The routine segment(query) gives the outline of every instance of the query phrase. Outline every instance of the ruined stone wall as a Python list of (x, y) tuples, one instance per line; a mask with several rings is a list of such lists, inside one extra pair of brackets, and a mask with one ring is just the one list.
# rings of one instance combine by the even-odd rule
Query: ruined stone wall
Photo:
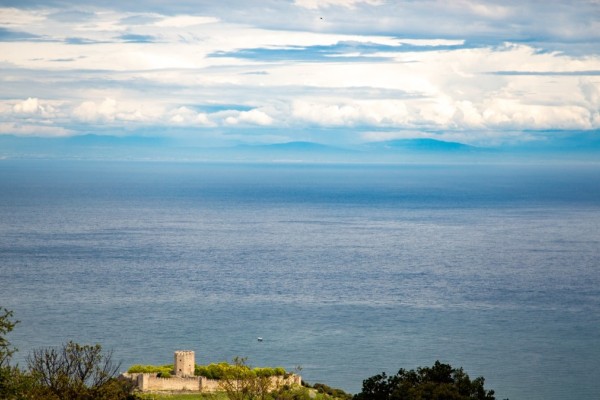
[(209, 393), (221, 391), (218, 380), (210, 379), (209, 379), (205, 377), (201, 377), (200, 386), (202, 392)]
[(156, 376), (156, 374), (137, 374), (134, 381), (136, 382), (139, 390), (144, 392), (161, 391), (191, 391), (196, 392), (200, 391), (200, 377), (179, 377), (161, 378)]
[[(219, 381), (202, 377), (179, 377), (161, 378), (156, 376), (156, 374), (142, 373), (137, 374), (123, 374), (122, 376), (133, 381), (141, 392), (180, 391), (188, 391), (209, 393), (220, 391)], [(298, 375), (292, 375), (287, 377), (276, 376), (271, 378), (271, 391), (285, 385), (301, 385), (301, 377)]]

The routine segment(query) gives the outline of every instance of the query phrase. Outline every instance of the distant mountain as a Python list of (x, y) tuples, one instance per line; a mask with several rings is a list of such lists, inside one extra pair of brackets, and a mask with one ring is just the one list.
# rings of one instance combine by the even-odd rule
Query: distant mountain
[(530, 133), (531, 141), (492, 148), (471, 146), (466, 144), (439, 140), (429, 138), (405, 139), (366, 143), (347, 147), (338, 147), (310, 141), (296, 141), (268, 144), (242, 144), (231, 146), (210, 146), (197, 137), (177, 137), (132, 135), (124, 136), (100, 135), (86, 135), (66, 137), (42, 137), (7, 135), (0, 135), (0, 159), (15, 158), (34, 158), (112, 160), (149, 160), (247, 162), (326, 162), (407, 163), (472, 162), (498, 162), (535, 159), (543, 160), (569, 159), (598, 161), (600, 153), (600, 130), (573, 132), (551, 131)]
[(367, 145), (368, 148), (372, 150), (383, 151), (398, 150), (424, 152), (468, 152), (477, 150), (477, 147), (472, 146), (456, 142), (450, 142), (427, 138), (419, 138), (417, 139), (402, 139), (378, 142), (372, 142)]
[(507, 150), (514, 151), (522, 151), (538, 153), (542, 152), (581, 153), (597, 153), (600, 149), (600, 130), (580, 131), (542, 131), (531, 133), (534, 139), (527, 142), (517, 144), (507, 147)]
[(296, 152), (346, 152), (347, 150), (340, 148), (321, 144), (313, 142), (301, 141), (258, 145), (244, 145), (236, 146), (236, 148), (248, 150), (271, 151)]

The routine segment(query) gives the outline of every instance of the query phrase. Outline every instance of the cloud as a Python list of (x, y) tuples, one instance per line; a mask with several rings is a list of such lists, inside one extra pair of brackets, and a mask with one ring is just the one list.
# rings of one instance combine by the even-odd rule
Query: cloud
[(102, 120), (111, 121), (115, 119), (117, 101), (111, 98), (107, 98), (99, 104), (92, 101), (85, 101), (73, 111), (74, 116), (80, 120), (86, 122), (92, 122)]
[(578, 71), (496, 71), (490, 72), (490, 74), (504, 76), (600, 76), (600, 70), (580, 70)]
[(294, 0), (294, 4), (297, 6), (313, 10), (328, 8), (334, 6), (349, 8), (351, 9), (356, 7), (359, 4), (364, 4), (374, 6), (382, 5), (384, 1), (380, 0)]
[(29, 27), (33, 25), (37, 25), (43, 23), (47, 17), (47, 12), (42, 10), (21, 9), (17, 8), (0, 7), (0, 25), (2, 26), (15, 27), (13, 26), (22, 27)]
[(30, 114), (38, 113), (43, 111), (43, 108), (39, 104), (39, 100), (36, 98), (30, 98), (14, 105), (13, 109), (15, 113)]
[(459, 0), (452, 2), (433, 0), (394, 2), (346, 0), (279, 2), (204, 2), (201, 7), (192, 1), (152, 2), (144, 6), (110, 0), (101, 6), (83, 0), (70, 11), (48, 7), (0, 8), (0, 51), (0, 83), (5, 100), (0, 102), (0, 121), (15, 126), (61, 126), (80, 133), (109, 129), (121, 132), (160, 128), (165, 134), (202, 128), (205, 134), (236, 135), (241, 138), (250, 131), (283, 132), (272, 135), (305, 137), (310, 132), (335, 131), (341, 142), (368, 132), (420, 132), (439, 131), (496, 140), (503, 135), (513, 141), (515, 131), (553, 129), (596, 129), (600, 122), (600, 33), (600, 24), (590, 16), (600, 9), (599, 3), (584, 2), (577, 8), (556, 2)]
[(246, 111), (230, 109), (222, 109), (221, 106), (217, 107), (207, 107), (214, 112), (199, 112), (191, 108), (185, 106), (181, 106), (172, 110), (169, 114), (166, 124), (173, 124), (182, 126), (201, 127), (230, 126), (229, 127), (253, 125), (266, 126), (274, 123), (273, 118), (263, 111), (256, 109), (250, 109)]
[[(152, 104), (146, 104), (134, 102), (117, 102), (114, 98), (107, 97), (102, 102), (89, 101), (85, 101), (73, 109), (72, 114), (75, 118), (81, 122), (88, 123), (94, 123), (98, 122), (109, 123), (124, 126), (129, 123), (149, 123), (159, 121), (163, 114), (159, 106)], [(152, 112), (144, 113), (141, 109), (146, 108)]]
[(440, 41), (422, 40), (403, 41), (398, 39), (396, 44), (388, 44), (354, 40), (346, 40), (330, 44), (307, 46), (292, 46), (288, 45), (257, 48), (236, 49), (232, 51), (220, 51), (209, 54), (209, 57), (227, 57), (266, 61), (321, 61), (346, 63), (352, 61), (388, 61), (402, 53), (445, 51), (482, 47), (479, 45), (467, 44), (462, 41), (448, 41), (444, 43)]
[(0, 41), (6, 41), (4, 42), (15, 41), (37, 41), (42, 39), (42, 37), (38, 35), (32, 34), (27, 32), (19, 31), (12, 30), (0, 27)]
[(26, 124), (10, 122), (0, 122), (0, 134), (5, 134), (20, 135), (24, 136), (28, 135), (35, 136), (69, 136), (74, 134), (74, 131), (58, 126), (40, 125), (25, 123)]
[(292, 108), (292, 115), (295, 120), (323, 126), (362, 126), (366, 125), (393, 126), (401, 125), (408, 122), (407, 118), (408, 114), (404, 101), (389, 99), (383, 100), (347, 101), (340, 104), (301, 100), (294, 101)]
[(68, 37), (64, 39), (65, 44), (80, 45), (86, 45), (104, 43), (106, 42), (100, 41), (99, 41), (87, 38), (77, 37)]
[(178, 28), (189, 27), (197, 25), (211, 24), (214, 23), (219, 22), (219, 19), (214, 17), (201, 16), (183, 15), (178, 15), (180, 16), (166, 17), (159, 21), (154, 23), (155, 26), (162, 27)]
[(269, 115), (262, 111), (255, 109), (248, 111), (242, 111), (235, 117), (231, 116), (226, 118), (225, 122), (230, 125), (243, 124), (258, 125), (265, 126), (273, 124), (273, 119)]
[(579, 88), (585, 100), (592, 110), (596, 110), (600, 111), (600, 81), (593, 81), (589, 79), (580, 79), (579, 84)]
[(156, 41), (155, 37), (151, 35), (129, 34), (125, 34), (115, 37), (127, 43), (151, 43)]
[(209, 114), (202, 112), (198, 112), (186, 106), (182, 106), (175, 109), (170, 112), (170, 116), (166, 124), (172, 124), (184, 126), (209, 127), (216, 126), (215, 122), (211, 120)]

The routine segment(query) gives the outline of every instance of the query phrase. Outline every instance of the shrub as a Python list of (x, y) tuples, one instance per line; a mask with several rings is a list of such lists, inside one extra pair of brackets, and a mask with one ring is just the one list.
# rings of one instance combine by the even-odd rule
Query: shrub
[(212, 363), (206, 366), (202, 366), (198, 365), (195, 366), (195, 376), (203, 376), (209, 379), (213, 379), (218, 380), (222, 379), (226, 375), (227, 371), (233, 367), (227, 363), (223, 362), (218, 364)]
[(273, 394), (273, 398), (276, 400), (311, 400), (310, 392), (308, 388), (302, 387), (294, 387), (292, 388), (285, 386)]
[(233, 365), (226, 362), (216, 363), (218, 364), (213, 363), (206, 366), (196, 365), (194, 373), (197, 376), (202, 376), (211, 379), (220, 380), (229, 375), (236, 369), (242, 369), (236, 372), (251, 376), (262, 377), (283, 376), (287, 376), (288, 374), (285, 369), (281, 367), (273, 368), (268, 367), (258, 368), (254, 368), (252, 369), (245, 365)]
[(319, 393), (325, 394), (336, 399), (349, 400), (352, 398), (352, 395), (347, 393), (341, 389), (333, 388), (327, 385), (320, 383), (315, 383), (312, 388), (316, 389)]
[(164, 375), (170, 375), (173, 370), (173, 364), (169, 365), (158, 366), (152, 365), (134, 365), (129, 368), (127, 372), (130, 373), (152, 373), (159, 374), (164, 377)]

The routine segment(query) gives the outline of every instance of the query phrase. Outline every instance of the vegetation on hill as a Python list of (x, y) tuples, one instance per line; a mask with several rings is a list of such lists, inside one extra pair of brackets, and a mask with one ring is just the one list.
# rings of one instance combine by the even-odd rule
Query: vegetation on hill
[(354, 400), (495, 400), (493, 390), (484, 390), (484, 377), (479, 377), (473, 380), (460, 368), (454, 368), (447, 364), (436, 361), (432, 367), (423, 367), (408, 371), (401, 368), (396, 375), (388, 376), (384, 373), (373, 376), (363, 381), (362, 391), (354, 396)]
[(40, 348), (33, 351), (27, 358), (27, 369), (22, 369), (9, 363), (15, 350), (5, 336), (11, 332), (18, 322), (14, 320), (12, 312), (0, 307), (0, 399), (7, 400), (24, 400), (28, 399), (53, 400), (134, 400), (133, 387), (130, 382), (116, 378), (121, 365), (112, 361), (112, 352), (104, 352), (99, 344), (93, 345), (81, 345), (73, 342), (69, 342), (59, 347)]
[[(384, 373), (370, 377), (363, 381), (362, 391), (354, 396), (320, 383), (311, 386), (303, 382), (303, 386), (282, 386), (273, 391), (269, 377), (289, 375), (283, 368), (252, 368), (246, 364), (246, 358), (235, 357), (232, 364), (226, 363), (211, 364), (207, 366), (196, 366), (194, 374), (220, 380), (221, 393), (169, 396), (137, 394), (131, 381), (116, 378), (120, 365), (112, 361), (112, 353), (103, 351), (100, 345), (85, 345), (69, 342), (59, 348), (55, 347), (36, 349), (27, 358), (27, 370), (10, 364), (12, 356), (16, 350), (6, 337), (18, 323), (13, 317), (13, 312), (0, 307), (0, 400), (26, 400), (30, 399), (53, 400), (143, 400), (151, 398), (155, 400), (169, 399), (236, 400), (495, 400), (494, 391), (485, 389), (483, 376), (472, 380), (461, 368), (454, 368), (438, 361), (432, 366), (408, 371), (401, 368), (396, 375), (388, 376)], [(144, 365), (135, 365), (128, 370), (132, 373), (155, 373), (165, 377), (171, 376), (173, 365), (154, 366)]]
[[(224, 362), (212, 363), (208, 365), (195, 365), (194, 376), (202, 376), (210, 379), (221, 380), (232, 373), (237, 369), (241, 369), (244, 374), (257, 377), (288, 376), (289, 374), (284, 368), (280, 367), (273, 368), (267, 367), (259, 367), (251, 368), (246, 365), (237, 365)], [(174, 372), (174, 364), (157, 366), (155, 365), (133, 365), (128, 369), (127, 373), (155, 373), (162, 377), (170, 377)]]
[(234, 373), (236, 369), (242, 369), (239, 371), (245, 375), (260, 377), (285, 376), (290, 374), (282, 367), (271, 368), (267, 367), (258, 367), (252, 368), (245, 364), (245, 359), (243, 363), (237, 362), (234, 358), (234, 363), (230, 364), (226, 362), (217, 363), (213, 363), (206, 366), (202, 366), (196, 365), (194, 372), (196, 376), (202, 376), (211, 379), (221, 380)]
[(167, 365), (156, 366), (154, 365), (134, 365), (129, 368), (127, 372), (130, 373), (149, 373), (156, 374), (161, 377), (165, 377), (166, 378), (171, 376), (174, 370), (173, 364), (169, 364)]

